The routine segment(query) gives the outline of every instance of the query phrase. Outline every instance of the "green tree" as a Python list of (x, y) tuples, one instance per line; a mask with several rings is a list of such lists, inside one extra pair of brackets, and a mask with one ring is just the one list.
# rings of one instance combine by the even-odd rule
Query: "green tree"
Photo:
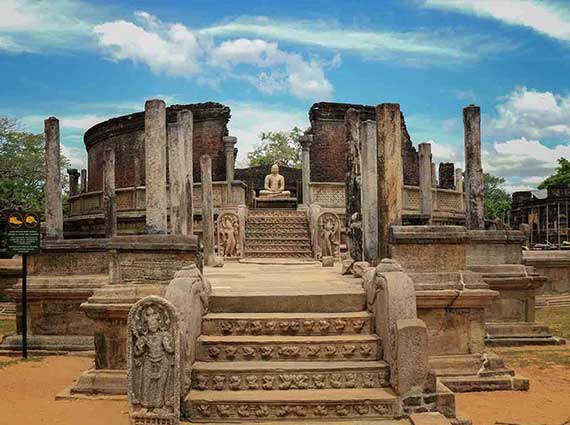
[[(44, 142), (43, 135), (30, 133), (22, 130), (15, 119), (0, 117), (0, 210), (13, 209), (22, 209), (42, 211), (43, 207), (44, 174), (45, 170), (44, 161)], [(69, 165), (69, 161), (62, 155), (61, 161), (62, 175), (62, 188), (67, 189), (68, 177), (65, 168)]]
[(484, 198), (485, 218), (490, 220), (498, 218), (504, 220), (510, 212), (511, 208), (511, 196), (502, 186), (505, 182), (505, 178), (498, 177), (485, 173), (484, 176)]
[(555, 173), (544, 180), (538, 187), (538, 189), (547, 189), (553, 187), (570, 187), (570, 161), (564, 158), (558, 158), (558, 166), (555, 171)]
[(257, 144), (252, 152), (248, 153), (248, 160), (249, 166), (255, 166), (275, 164), (296, 168), (300, 168), (301, 164), (301, 147), (298, 139), (302, 136), (303, 132), (300, 128), (294, 127), (291, 131), (263, 132), (259, 135), (261, 143)]

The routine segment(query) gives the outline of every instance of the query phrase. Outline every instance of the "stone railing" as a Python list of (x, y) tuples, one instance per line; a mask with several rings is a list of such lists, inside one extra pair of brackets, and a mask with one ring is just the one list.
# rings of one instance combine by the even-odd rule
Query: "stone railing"
[[(69, 197), (70, 211), (70, 216), (78, 216), (102, 213), (102, 205), (103, 191), (92, 191)], [(232, 181), (232, 188), (231, 199), (228, 201), (227, 183), (224, 181), (213, 182), (213, 192), (214, 208), (220, 208), (227, 205), (236, 205), (245, 204), (245, 199), (246, 185), (240, 181)], [(144, 211), (146, 202), (145, 195), (145, 186), (136, 187), (120, 188), (116, 190), (117, 208), (118, 212)], [(194, 183), (194, 207), (198, 209), (201, 208), (202, 191), (201, 190), (201, 183)], [(167, 200), (171, 199), (168, 195)]]
[(324, 208), (345, 208), (345, 183), (327, 182), (311, 182), (309, 186), (310, 188), (310, 200), (311, 204), (317, 204)]

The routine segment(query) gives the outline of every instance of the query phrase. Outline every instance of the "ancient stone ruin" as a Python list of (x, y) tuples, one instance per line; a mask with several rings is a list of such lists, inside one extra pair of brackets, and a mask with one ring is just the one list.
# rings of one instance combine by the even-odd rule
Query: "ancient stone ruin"
[[(310, 126), (300, 138), (302, 169), (290, 169), (274, 164), (235, 170), (237, 139), (227, 134), (230, 107), (214, 103), (169, 106), (157, 99), (146, 102), (144, 111), (99, 123), (85, 133), (89, 170), (69, 170), (72, 181), (68, 215), (64, 218), (57, 166), (60, 151), (58, 119), (46, 119), (46, 196), (45, 233), (41, 253), (30, 258), (29, 297), (30, 349), (46, 353), (95, 350), (94, 365), (78, 377), (68, 396), (129, 395), (131, 422), (142, 425), (177, 424), (181, 419), (208, 423), (288, 421), (320, 422), (372, 420), (380, 422), (417, 415), (432, 412), (441, 423), (468, 423), (456, 417), (454, 392), (526, 390), (530, 383), (486, 347), (563, 343), (534, 318), (535, 296), (547, 280), (522, 254), (526, 234), (494, 223), (491, 229), (484, 221), (480, 109), (472, 104), (462, 111), (465, 129), (465, 173), (448, 163), (435, 165), (427, 142), (414, 148), (399, 104), (384, 103), (373, 106), (322, 102), (310, 107)], [(0, 350), (18, 350), (22, 339), (17, 333), (3, 339)], [(18, 284), (6, 293), (18, 302), (22, 287)]]

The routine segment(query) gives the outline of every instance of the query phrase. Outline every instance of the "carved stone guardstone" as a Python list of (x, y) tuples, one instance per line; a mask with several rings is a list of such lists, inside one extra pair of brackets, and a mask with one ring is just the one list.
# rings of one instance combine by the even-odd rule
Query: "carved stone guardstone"
[(340, 257), (340, 220), (337, 214), (329, 212), (323, 212), (318, 219), (318, 239), (320, 258), (329, 257)]
[(219, 256), (227, 258), (238, 258), (242, 257), (243, 251), (243, 236), (241, 232), (240, 220), (237, 214), (230, 212), (223, 212), (218, 216), (217, 223), (218, 253)]
[(179, 322), (175, 308), (169, 301), (157, 296), (148, 296), (137, 302), (130, 310), (128, 320), (127, 350), (128, 354), (128, 394), (131, 423), (135, 425), (179, 425), (180, 413), (180, 341)]

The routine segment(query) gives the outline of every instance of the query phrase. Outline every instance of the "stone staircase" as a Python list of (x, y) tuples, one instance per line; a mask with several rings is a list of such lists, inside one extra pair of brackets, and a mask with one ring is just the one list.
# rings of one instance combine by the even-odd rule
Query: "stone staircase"
[(252, 258), (299, 258), (312, 259), (311, 243), (308, 222), (305, 212), (286, 209), (251, 209), (248, 214), (246, 222), (245, 256)]
[(311, 308), (311, 312), (275, 312), (209, 313), (204, 317), (203, 332), (198, 341), (195, 362), (192, 369), (192, 388), (186, 399), (185, 408), (191, 422), (223, 423), (313, 421), (317, 422), (344, 421), (352, 423), (364, 423), (393, 420), (399, 414), (399, 400), (389, 386), (389, 366), (380, 360), (382, 351), (380, 338), (372, 332), (372, 318), (369, 313), (360, 310), (333, 313)]

